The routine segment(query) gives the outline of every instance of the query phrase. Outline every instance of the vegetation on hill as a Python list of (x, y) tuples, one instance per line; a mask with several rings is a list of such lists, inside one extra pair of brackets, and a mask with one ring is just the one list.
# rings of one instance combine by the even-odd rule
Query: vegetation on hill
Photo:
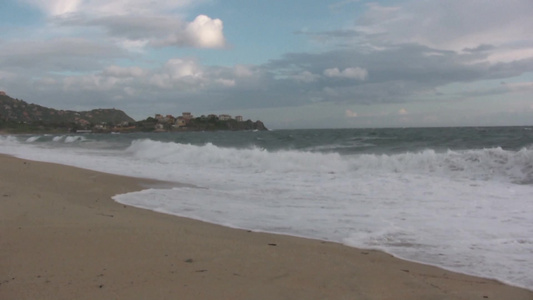
[(221, 120), (215, 117), (200, 117), (191, 119), (187, 125), (187, 127), (192, 128), (196, 130), (208, 131), (223, 130), (266, 130), (266, 128), (261, 121), (256, 121), (254, 122), (250, 120), (244, 121), (238, 121), (234, 119), (225, 120)]
[(22, 100), (12, 98), (6, 95), (0, 95), (0, 128), (9, 132), (50, 131), (81, 130), (86, 130), (97, 124), (107, 123), (118, 124), (126, 124), (136, 121), (120, 110), (114, 109), (96, 109), (89, 111), (82, 111), (58, 110), (41, 106), (36, 104), (29, 104)]
[(96, 109), (89, 111), (82, 111), (58, 110), (41, 106), (36, 104), (29, 104), (22, 100), (12, 98), (0, 91), (0, 131), (12, 133), (45, 132), (75, 132), (79, 131), (102, 132), (127, 132), (174, 131), (204, 131), (227, 130), (267, 130), (262, 121), (242, 121), (234, 119), (222, 120), (212, 114), (208, 117), (189, 118), (178, 125), (177, 119), (173, 117), (163, 120), (151, 117), (137, 122), (121, 110), (114, 109)]

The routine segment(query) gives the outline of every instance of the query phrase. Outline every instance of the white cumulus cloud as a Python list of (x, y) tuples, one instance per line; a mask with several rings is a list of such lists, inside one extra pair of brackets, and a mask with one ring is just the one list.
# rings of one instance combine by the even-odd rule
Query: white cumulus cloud
[(205, 15), (198, 15), (194, 21), (188, 24), (185, 30), (186, 37), (192, 45), (202, 48), (217, 48), (225, 46), (225, 39), (223, 33), (223, 22), (219, 19), (212, 19)]

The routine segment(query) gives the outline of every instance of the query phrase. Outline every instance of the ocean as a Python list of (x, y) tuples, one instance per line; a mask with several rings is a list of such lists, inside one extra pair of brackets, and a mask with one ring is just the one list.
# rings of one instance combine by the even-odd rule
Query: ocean
[(463, 273), (497, 279), (503, 282), (533, 290), (533, 128), (529, 127), (345, 129), (155, 133), (44, 135), (0, 135), (0, 152), (27, 159), (65, 164), (109, 173), (183, 183), (174, 187), (153, 188), (113, 197), (120, 203), (237, 228), (311, 238), (341, 243), (349, 246), (382, 250), (400, 258), (432, 265)]

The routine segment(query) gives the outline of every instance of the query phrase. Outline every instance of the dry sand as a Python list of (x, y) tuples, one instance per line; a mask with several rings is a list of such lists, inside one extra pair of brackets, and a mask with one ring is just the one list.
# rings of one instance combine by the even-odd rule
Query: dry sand
[(496, 281), (459, 274), (433, 267), (404, 261), (378, 251), (356, 249), (333, 243), (233, 229), (121, 205), (111, 199), (112, 195), (141, 189), (148, 181), (106, 174), (70, 167), (0, 156), (0, 299), (433, 299), (533, 299), (533, 292), (502, 284)]

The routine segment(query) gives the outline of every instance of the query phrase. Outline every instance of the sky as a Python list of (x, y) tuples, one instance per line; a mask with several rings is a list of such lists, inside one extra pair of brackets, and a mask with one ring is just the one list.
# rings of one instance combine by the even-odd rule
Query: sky
[(97, 108), (118, 108), (138, 121), (158, 113), (177, 115), (187, 111), (196, 116), (211, 114), (243, 115), (245, 119), (262, 120), (268, 128), (344, 128), (533, 125), (533, 0), (488, 1), (484, 0), (399, 0), (377, 1), (351, 0), (292, 1), (268, 0), (0, 0), (0, 89), (12, 97), (52, 108), (70, 110), (89, 110)]

